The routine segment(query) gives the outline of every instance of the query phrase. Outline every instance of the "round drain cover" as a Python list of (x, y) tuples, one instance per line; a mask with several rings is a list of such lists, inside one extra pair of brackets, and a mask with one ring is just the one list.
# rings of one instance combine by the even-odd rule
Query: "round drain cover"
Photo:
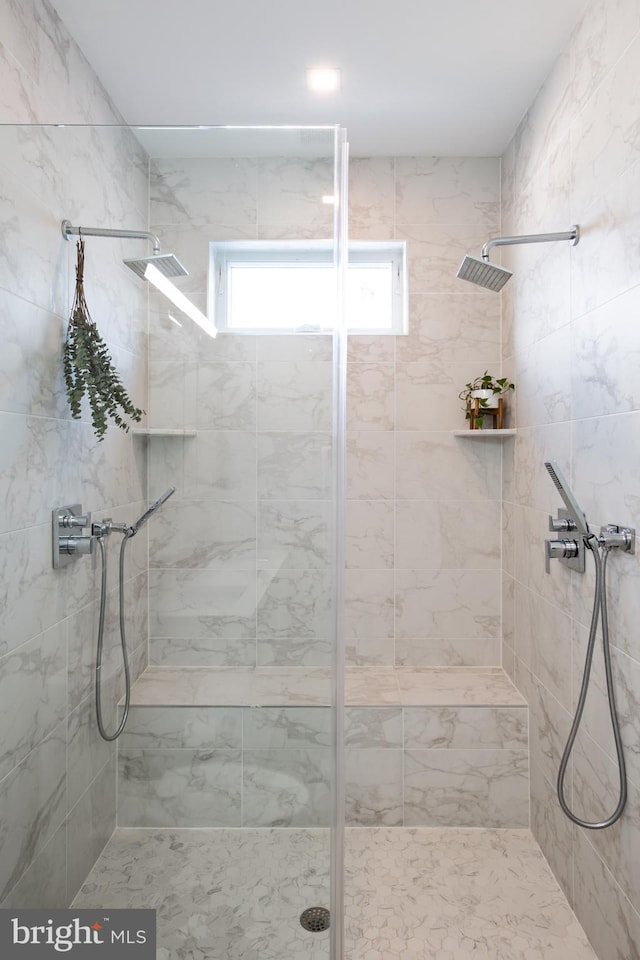
[(300, 917), (300, 923), (305, 930), (313, 932), (321, 932), (330, 928), (330, 911), (323, 907), (312, 907), (303, 911)]

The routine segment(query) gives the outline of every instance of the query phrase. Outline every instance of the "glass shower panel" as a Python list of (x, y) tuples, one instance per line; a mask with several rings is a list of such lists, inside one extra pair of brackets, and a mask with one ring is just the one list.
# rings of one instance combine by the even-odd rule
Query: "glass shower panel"
[[(30, 392), (5, 390), (2, 410), (51, 425), (45, 439), (36, 438), (54, 478), (42, 509), (80, 501), (96, 520), (132, 521), (169, 486), (177, 489), (132, 544), (125, 581), (128, 640), (134, 682), (128, 723), (118, 743), (106, 744), (96, 733), (93, 679), (99, 574), (90, 559), (58, 572), (43, 558), (40, 579), (16, 587), (21, 619), (14, 646), (41, 636), (54, 677), (47, 690), (57, 690), (61, 666), (49, 647), (68, 636), (68, 700), (46, 713), (23, 706), (16, 721), (33, 742), (28, 758), (40, 792), (19, 803), (21, 755), (2, 740), (0, 837), (24, 836), (21, 850), (1, 841), (0, 905), (15, 907), (144, 907), (158, 910), (158, 958), (268, 960), (340, 957), (325, 924), (333, 877), (341, 876), (341, 849), (336, 844), (336, 732), (337, 662), (338, 510), (344, 437), (341, 409), (342, 346), (337, 326), (342, 132), (337, 128), (230, 128), (0, 127), (0, 176), (13, 238), (9, 256), (0, 263), (4, 306), (0, 321), (20, 348), (3, 363), (23, 362)], [(127, 434), (111, 426), (103, 444), (96, 444), (86, 410), (80, 421), (70, 420), (59, 363), (72, 294), (76, 249), (59, 230), (62, 219), (90, 228), (150, 231), (189, 271), (171, 281), (201, 312), (208, 313), (211, 243), (227, 241), (330, 241), (334, 250), (335, 301), (320, 332), (230, 333), (209, 337), (164, 295), (125, 268), (123, 260), (152, 254), (144, 239), (86, 237), (86, 285), (89, 304), (125, 384), (147, 416)], [(104, 710), (113, 729), (124, 689), (117, 634), (117, 587), (111, 559), (103, 676)], [(16, 447), (17, 479), (35, 461)], [(15, 522), (32, 523), (26, 498)], [(57, 620), (55, 596), (65, 615)]]
[[(171, 436), (153, 435), (149, 441), (149, 491), (172, 482), (179, 488), (172, 508), (149, 534), (150, 618), (150, 673), (172, 683), (181, 711), (192, 711), (213, 735), (204, 755), (200, 743), (190, 745), (189, 773), (179, 786), (186, 819), (164, 825), (204, 829), (198, 849), (221, 891), (209, 902), (202, 929), (214, 929), (221, 957), (329, 957), (330, 932), (302, 927), (300, 917), (308, 908), (328, 908), (334, 792), (334, 720), (332, 672), (335, 659), (335, 413), (334, 364), (336, 311), (325, 318), (325, 333), (220, 333), (214, 341), (183, 322), (161, 296), (151, 296), (149, 424), (152, 430), (185, 431)], [(225, 130), (140, 133), (150, 155), (150, 228), (191, 270), (175, 283), (203, 310), (208, 292), (222, 278), (210, 276), (210, 244), (228, 241), (301, 241), (334, 239), (334, 207), (321, 198), (336, 195), (335, 130)], [(261, 328), (261, 314), (278, 312), (265, 301), (254, 328)], [(313, 913), (310, 927), (322, 925), (323, 915)], [(121, 775), (136, 755), (121, 758)]]

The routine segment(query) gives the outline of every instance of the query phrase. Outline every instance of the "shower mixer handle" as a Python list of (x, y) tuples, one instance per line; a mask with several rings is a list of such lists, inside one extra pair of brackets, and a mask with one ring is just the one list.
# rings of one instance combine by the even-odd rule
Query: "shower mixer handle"
[(576, 523), (569, 517), (560, 517), (556, 518), (549, 514), (549, 531), (559, 533), (564, 533), (571, 532), (577, 529)]
[(60, 554), (68, 556), (79, 556), (92, 555), (94, 550), (95, 536), (69, 536), (59, 538), (59, 550)]
[(546, 573), (550, 573), (550, 561), (553, 559), (575, 559), (579, 557), (580, 553), (580, 545), (578, 541), (574, 539), (564, 538), (557, 540), (545, 540), (545, 569)]

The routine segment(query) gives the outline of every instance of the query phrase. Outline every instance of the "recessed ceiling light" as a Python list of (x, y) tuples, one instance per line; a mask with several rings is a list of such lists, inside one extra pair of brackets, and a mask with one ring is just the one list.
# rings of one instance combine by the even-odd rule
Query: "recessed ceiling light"
[(307, 83), (308, 89), (314, 92), (336, 92), (340, 87), (340, 70), (337, 68), (307, 68), (306, 73)]

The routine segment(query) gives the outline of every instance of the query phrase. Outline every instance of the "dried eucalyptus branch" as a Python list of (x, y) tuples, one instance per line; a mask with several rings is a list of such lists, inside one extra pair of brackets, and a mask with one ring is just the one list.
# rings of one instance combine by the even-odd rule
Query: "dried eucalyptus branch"
[(68, 326), (63, 359), (67, 395), (73, 418), (80, 419), (82, 399), (85, 393), (88, 395), (93, 428), (99, 441), (103, 439), (107, 429), (109, 416), (122, 430), (129, 431), (129, 426), (123, 418), (124, 414), (139, 423), (145, 411), (134, 406), (127, 393), (114, 366), (107, 347), (90, 315), (84, 292), (84, 240), (77, 242), (77, 258), (75, 295)]

